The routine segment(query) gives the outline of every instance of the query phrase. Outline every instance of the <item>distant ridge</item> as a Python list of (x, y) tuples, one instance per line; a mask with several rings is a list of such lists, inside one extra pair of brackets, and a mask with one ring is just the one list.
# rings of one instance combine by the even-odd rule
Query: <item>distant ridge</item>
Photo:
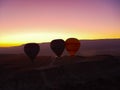
[[(120, 39), (100, 39), (96, 40), (80, 40), (81, 44), (80, 50), (77, 52), (77, 55), (85, 56), (100, 55), (105, 55), (103, 54), (107, 55), (111, 55), (120, 56)], [(4, 48), (0, 48), (0, 54), (22, 54), (24, 53), (23, 50), (24, 45), (20, 45), (22, 46), (9, 47), (5, 48), (4, 46)], [(41, 43), (39, 44), (41, 49), (39, 55), (42, 56), (55, 56), (55, 55), (52, 51), (49, 46), (50, 43), (48, 42), (44, 42), (46, 43)], [(63, 56), (64, 55), (68, 55), (68, 54), (65, 49)]]

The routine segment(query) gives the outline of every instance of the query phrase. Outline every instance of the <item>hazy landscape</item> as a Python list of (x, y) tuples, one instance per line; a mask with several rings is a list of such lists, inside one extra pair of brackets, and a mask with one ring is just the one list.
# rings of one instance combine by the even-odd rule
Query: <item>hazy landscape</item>
[[(90, 56), (99, 55), (104, 54), (102, 55), (106, 54), (110, 55), (119, 56), (120, 54), (120, 39), (102, 39), (100, 40), (80, 40), (81, 46), (77, 53), (77, 55), (86, 56)], [(23, 45), (19, 46), (13, 47), (4, 48), (0, 48), (0, 54), (23, 54), (24, 52), (23, 47), (25, 46)], [(49, 42), (47, 43), (40, 43), (40, 51), (39, 56), (55, 56), (55, 55), (51, 49), (50, 47), (50, 43)], [(66, 51), (66, 49), (63, 53), (63, 57), (65, 55), (68, 55)]]
[(90, 41), (88, 40), (80, 41), (81, 43), (81, 47), (79, 51), (78, 50), (77, 55), (72, 57), (68, 55), (66, 51), (64, 53), (62, 57), (58, 58), (56, 58), (54, 53), (52, 51), (49, 46), (49, 43), (46, 43), (40, 44), (40, 52), (36, 59), (35, 59), (34, 63), (31, 62), (28, 57), (24, 54), (23, 50), (23, 46), (4, 48), (0, 48), (0, 90), (119, 90), (120, 88), (120, 84), (119, 86), (120, 80), (120, 41), (119, 39), (117, 40), (94, 40)]

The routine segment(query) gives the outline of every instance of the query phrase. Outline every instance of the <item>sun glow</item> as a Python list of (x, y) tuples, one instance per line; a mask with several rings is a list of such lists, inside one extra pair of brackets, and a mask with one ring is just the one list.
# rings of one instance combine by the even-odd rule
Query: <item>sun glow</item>
[(70, 35), (60, 33), (48, 32), (50, 33), (46, 32), (45, 32), (43, 33), (22, 33), (10, 35), (4, 36), (6, 37), (1, 37), (0, 40), (0, 46), (3, 47), (16, 46), (27, 43), (32, 42), (40, 43), (45, 42), (49, 42), (54, 39), (60, 38), (65, 39), (68, 37), (70, 37)]
[(111, 36), (115, 38), (119, 38), (119, 34), (117, 35), (104, 35), (96, 34), (93, 36), (92, 34), (86, 33), (77, 33), (79, 34), (73, 33), (64, 33), (56, 32), (58, 33), (54, 32), (48, 32), (36, 33), (30, 32), (32, 33), (20, 33), (12, 34), (4, 36), (3, 35), (0, 39), (0, 47), (5, 47), (16, 46), (21, 45), (27, 43), (33, 42), (37, 43), (50, 42), (54, 39), (61, 39), (66, 40), (68, 38), (72, 37), (77, 38), (81, 40), (82, 39), (98, 39), (102, 38), (100, 39), (106, 39), (101, 37), (111, 38), (109, 37)]

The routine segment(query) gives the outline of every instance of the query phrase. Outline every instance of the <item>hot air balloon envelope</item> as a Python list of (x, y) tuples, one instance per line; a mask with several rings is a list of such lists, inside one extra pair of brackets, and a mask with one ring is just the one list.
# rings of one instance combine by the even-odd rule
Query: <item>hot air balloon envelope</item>
[(33, 63), (33, 61), (39, 52), (40, 50), (40, 46), (38, 44), (34, 43), (29, 43), (24, 46), (24, 51), (27, 55), (32, 61)]
[(65, 43), (66, 49), (70, 55), (70, 56), (74, 56), (77, 51), (79, 50), (80, 46), (80, 41), (78, 39), (74, 38), (70, 38), (68, 39), (67, 39)]
[(54, 53), (59, 57), (61, 56), (65, 48), (65, 44), (64, 40), (60, 39), (57, 39), (53, 40), (50, 44), (50, 46)]

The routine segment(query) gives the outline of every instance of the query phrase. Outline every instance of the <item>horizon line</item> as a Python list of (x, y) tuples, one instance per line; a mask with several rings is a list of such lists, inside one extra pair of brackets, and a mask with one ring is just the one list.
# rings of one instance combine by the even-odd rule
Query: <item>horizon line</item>
[[(96, 41), (99, 40), (97, 41), (102, 40), (120, 40), (120, 38), (107, 38), (103, 39), (79, 39), (77, 40), (84, 41)], [(0, 48), (6, 48), (15, 47), (22, 46), (28, 43), (22, 43), (24, 44), (14, 45), (12, 43), (12, 46), (0, 46)], [(40, 44), (51, 43), (49, 42), (38, 42), (40, 43), (36, 42), (28, 42), (31, 43), (35, 43)], [(53, 38), (53, 40), (54, 40), (54, 39)]]

